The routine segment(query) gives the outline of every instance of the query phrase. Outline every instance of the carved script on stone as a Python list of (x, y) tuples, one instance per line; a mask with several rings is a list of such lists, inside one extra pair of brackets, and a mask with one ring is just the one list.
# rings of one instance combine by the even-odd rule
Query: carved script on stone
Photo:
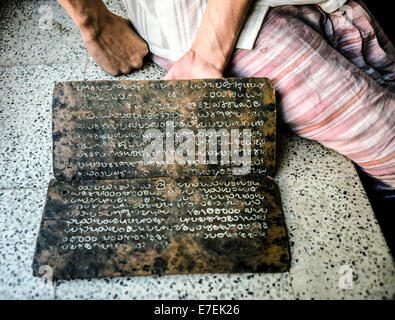
[(56, 83), (53, 104), (53, 142), (55, 179), (50, 182), (33, 264), (35, 276), (42, 265), (50, 265), (55, 279), (65, 279), (187, 273), (283, 272), (289, 269), (290, 261), (288, 239), (278, 187), (272, 178), (275, 166), (276, 114), (274, 92), (268, 79), (231, 79), (164, 81), (93, 81)]

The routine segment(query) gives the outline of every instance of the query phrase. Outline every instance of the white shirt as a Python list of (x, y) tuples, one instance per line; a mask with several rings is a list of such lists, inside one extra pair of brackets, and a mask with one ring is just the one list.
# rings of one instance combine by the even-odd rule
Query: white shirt
[[(185, 52), (190, 49), (197, 32), (207, 4), (207, 0), (122, 0), (134, 27), (139, 34), (147, 43), (151, 52), (159, 56), (175, 61), (182, 57)], [(270, 7), (285, 5), (318, 4), (325, 11), (330, 13), (338, 9), (345, 4), (346, 0), (255, 0), (252, 5), (236, 44), (236, 48), (252, 49), (265, 16)]]

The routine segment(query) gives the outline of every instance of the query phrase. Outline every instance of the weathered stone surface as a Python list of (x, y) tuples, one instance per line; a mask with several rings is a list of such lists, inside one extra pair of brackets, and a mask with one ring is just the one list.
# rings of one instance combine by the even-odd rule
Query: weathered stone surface
[(290, 268), (290, 255), (279, 190), (272, 178), (275, 166), (276, 122), (275, 94), (268, 79), (213, 79), (209, 80), (163, 81), (101, 81), (56, 83), (53, 104), (53, 142), (55, 179), (50, 184), (33, 265), (35, 276), (43, 265), (52, 267), (54, 278), (61, 279), (184, 273), (283, 272)]
[(54, 278), (65, 279), (181, 273), (232, 273), (255, 272), (283, 272), (289, 270), (290, 258), (287, 235), (278, 188), (273, 180), (244, 176), (200, 177), (103, 180), (83, 180), (70, 182), (53, 180), (49, 187), (43, 221), (38, 239), (33, 267), (35, 274), (43, 264), (52, 267)]
[[(234, 169), (241, 165), (220, 163), (208, 164), (198, 163), (180, 166), (179, 156), (172, 164), (167, 161), (172, 147), (166, 144), (172, 141), (164, 139), (163, 152), (169, 151), (163, 157), (165, 163), (160, 165), (144, 163), (142, 154), (148, 143), (143, 141), (143, 135), (149, 129), (158, 129), (165, 138), (167, 122), (173, 123), (175, 133), (183, 129), (192, 130), (197, 144), (199, 130), (225, 130), (231, 136), (231, 129), (239, 129), (241, 142), (243, 130), (251, 130), (252, 138), (251, 173), (273, 176), (275, 160), (276, 122), (275, 93), (269, 80), (260, 78), (244, 78), (238, 79), (187, 80), (179, 81), (111, 81), (65, 82), (56, 84), (54, 94), (53, 123), (54, 173), (57, 180), (86, 179), (111, 179), (171, 176), (232, 174)], [(218, 152), (222, 141), (218, 138)], [(194, 159), (198, 159), (196, 145)], [(174, 150), (181, 144), (176, 142)], [(207, 159), (210, 151), (207, 146)]]

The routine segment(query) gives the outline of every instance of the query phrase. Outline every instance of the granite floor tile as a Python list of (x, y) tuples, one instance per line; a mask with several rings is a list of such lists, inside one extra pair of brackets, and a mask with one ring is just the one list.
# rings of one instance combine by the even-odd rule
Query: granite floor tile
[(78, 29), (68, 15), (61, 7), (56, 0), (22, 1), (13, 1), (7, 0), (2, 2), (0, 10), (0, 66), (23, 65), (34, 65), (73, 62), (79, 62), (84, 61), (86, 54), (86, 50), (84, 46)]
[[(23, 65), (35, 65), (61, 63), (80, 62), (85, 61), (87, 51), (84, 46), (79, 30), (67, 13), (59, 4), (57, 0), (45, 0), (29, 1), (27, 0), (17, 1), (6, 0), (1, 2), (0, 11), (0, 66)], [(126, 17), (128, 17), (121, 0), (105, 0), (107, 7), (114, 13)]]
[(22, 243), (29, 244), (34, 246), (38, 233), (44, 207), (47, 189), (45, 188), (41, 188), (39, 189), (16, 189), (0, 190), (0, 243), (13, 243), (17, 242)]
[(127, 12), (122, 2), (122, 0), (103, 0), (109, 10), (115, 14), (122, 16), (126, 18), (128, 17)]
[(55, 295), (55, 288), (51, 281), (46, 281), (42, 278), (37, 277), (33, 277), (32, 264), (34, 252), (34, 246), (30, 243), (15, 242), (9, 243), (0, 242), (0, 299), (54, 299)]
[(55, 65), (0, 67), (0, 74), (0, 152), (0, 189), (9, 188), (34, 187), (46, 187), (52, 175), (52, 95), (55, 81), (82, 80), (84, 68), (83, 63), (63, 65), (59, 64)]
[[(353, 165), (348, 159), (316, 143), (288, 134), (280, 137), (278, 144), (281, 161), (276, 178), (281, 191), (291, 241), (292, 257), (291, 278), (296, 297), (302, 299), (392, 299), (395, 294), (395, 266), (386, 243)], [(353, 280), (344, 282), (351, 273)]]
[(280, 274), (229, 274), (177, 275), (143, 277), (82, 280), (62, 281), (57, 281), (56, 295), (56, 299), (151, 299), (155, 300), (160, 299), (235, 299), (262, 299), (266, 300), (277, 299), (292, 299), (294, 298), (289, 275), (287, 272)]
[[(56, 298), (63, 299), (313, 299), (395, 299), (395, 266), (386, 244), (352, 163), (340, 155), (319, 145), (286, 133), (279, 138), (279, 168), (276, 178), (281, 190), (292, 249), (292, 267), (289, 273), (279, 274), (187, 275), (62, 281), (57, 283)], [(153, 63), (147, 63), (143, 69), (122, 77), (112, 77), (103, 72), (87, 55), (78, 30), (67, 14), (55, 1), (9, 1), (2, 1), (0, 12), (0, 85), (0, 190), (0, 206), (0, 299), (55, 299), (55, 291), (52, 285), (32, 276), (32, 262), (37, 234), (44, 204), (47, 184), (52, 175), (51, 106), (54, 81), (81, 80), (162, 79), (166, 72)], [(106, 2), (114, 13), (126, 16), (121, 1), (111, 0)], [(347, 274), (352, 276), (348, 287), (342, 288)], [(40, 189), (9, 189), (20, 188), (40, 187)]]
[(40, 189), (18, 189), (0, 190), (0, 299), (54, 299), (54, 285), (50, 282), (46, 282), (39, 278), (33, 277), (32, 265), (36, 239), (38, 233), (45, 202), (46, 192), (46, 188)]

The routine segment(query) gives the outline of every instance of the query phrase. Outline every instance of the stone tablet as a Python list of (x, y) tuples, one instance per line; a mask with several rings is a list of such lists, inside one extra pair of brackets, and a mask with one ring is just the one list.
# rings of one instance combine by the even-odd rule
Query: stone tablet
[[(108, 179), (195, 175), (233, 174), (239, 169), (240, 174), (253, 173), (273, 176), (275, 163), (276, 119), (274, 90), (267, 79), (235, 79), (168, 81), (106, 81), (57, 83), (54, 90), (53, 124), (54, 175), (59, 180), (84, 179)], [(229, 143), (235, 135), (242, 141), (249, 132), (251, 133), (251, 165), (243, 166), (232, 161), (241, 143), (233, 144)], [(156, 147), (163, 150), (151, 165), (145, 161), (143, 155), (148, 143), (159, 139), (163, 143)], [(217, 153), (217, 148), (225, 157), (212, 159), (213, 147)], [(191, 156), (182, 155), (178, 151), (185, 145), (184, 152), (189, 152)]]
[(288, 270), (290, 259), (287, 244), (287, 237), (277, 185), (270, 179), (251, 179), (246, 176), (234, 177), (221, 176), (211, 177), (195, 176), (182, 178), (164, 178), (108, 180), (52, 181), (48, 193), (44, 219), (41, 227), (34, 264), (37, 271), (40, 265), (51, 265), (54, 278), (67, 279), (160, 274), (195, 273), (280, 272)]
[(230, 79), (167, 81), (94, 81), (56, 83), (53, 104), (53, 155), (55, 179), (50, 182), (33, 263), (34, 275), (39, 276), (41, 267), (51, 268), (54, 279), (78, 279), (158, 274), (203, 273), (282, 272), (290, 268), (290, 256), (287, 232), (278, 187), (272, 178), (275, 166), (276, 114), (274, 91), (268, 79)]

